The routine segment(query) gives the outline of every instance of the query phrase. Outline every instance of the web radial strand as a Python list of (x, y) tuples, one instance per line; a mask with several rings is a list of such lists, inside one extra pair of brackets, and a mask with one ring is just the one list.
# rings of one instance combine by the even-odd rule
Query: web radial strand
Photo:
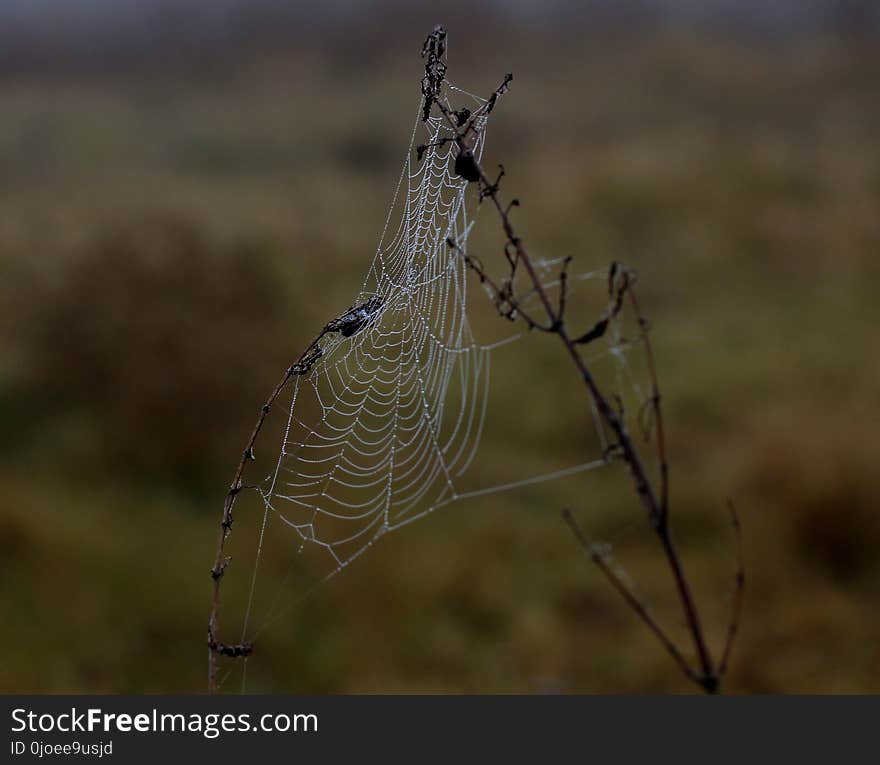
[[(264, 495), (265, 508), (306, 543), (321, 546), (336, 566), (344, 566), (380, 535), (440, 504), (447, 504), (458, 496), (456, 482), (475, 455), (485, 415), (490, 351), (476, 342), (466, 316), (467, 278), (464, 257), (469, 222), (465, 193), (468, 182), (453, 173), (455, 151), (448, 128), (436, 117), (421, 125), (420, 141), (428, 146), (420, 162), (410, 147), (385, 230), (354, 306), (378, 297), (381, 305), (365, 326), (349, 337), (329, 334), (323, 343), (323, 357), (294, 385), (292, 405), (277, 468)], [(474, 151), (478, 158), (482, 153), (485, 123), (480, 123)]]

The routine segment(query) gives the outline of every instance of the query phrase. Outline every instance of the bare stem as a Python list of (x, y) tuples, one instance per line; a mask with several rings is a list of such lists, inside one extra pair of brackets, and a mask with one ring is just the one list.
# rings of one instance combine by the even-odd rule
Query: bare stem
[(215, 558), (210, 574), (213, 582), (211, 610), (208, 627), (208, 690), (212, 695), (217, 689), (217, 655), (234, 656), (247, 656), (253, 648), (249, 643), (235, 645), (228, 645), (218, 641), (219, 615), (221, 583), (230, 560), (225, 553), (225, 545), (234, 521), (234, 508), (237, 497), (243, 488), (242, 479), (247, 462), (253, 458), (256, 440), (275, 401), (292, 377), (300, 373), (302, 363), (309, 355), (314, 353), (322, 333), (286, 372), (274, 389), (261, 409), (247, 445), (243, 451), (238, 463), (230, 486), (225, 498), (218, 536)]
[(737, 565), (735, 577), (735, 586), (726, 639), (718, 669), (718, 677), (723, 677), (727, 670), (734, 643), (739, 630), (744, 599), (745, 579), (745, 571), (742, 544), (741, 524), (733, 502), (729, 501), (728, 506), (731, 517), (731, 523), (734, 531)]
[[(489, 199), (497, 213), (507, 241), (505, 247), (510, 273), (502, 288), (491, 281), (474, 258), (467, 257), (467, 263), (493, 291), (499, 312), (508, 318), (522, 315), (528, 325), (556, 335), (580, 376), (600, 417), (614, 435), (616, 451), (628, 466), (634, 489), (659, 540), (674, 581), (697, 658), (697, 669), (693, 667), (634, 595), (600, 556), (590, 555), (612, 584), (664, 645), (687, 677), (697, 683), (708, 693), (718, 692), (720, 675), (708, 649), (697, 606), (670, 531), (668, 499), (669, 474), (661, 405), (661, 398), (653, 352), (648, 335), (647, 327), (629, 278), (625, 276), (622, 285), (616, 290), (612, 284), (617, 264), (612, 267), (609, 282), (612, 304), (607, 314), (585, 335), (571, 337), (565, 321), (566, 275), (567, 260), (560, 276), (561, 291), (558, 303), (554, 306), (510, 217), (511, 205), (503, 204), (499, 188), (503, 171), (494, 182), (490, 180), (468, 142), (469, 134), (478, 132), (476, 117), (492, 110), (500, 95), (506, 91), (513, 76), (508, 75), (486, 103), (463, 126), (458, 115), (440, 96), (440, 85), (445, 74), (445, 63), (438, 64), (445, 51), (445, 31), (441, 31), (440, 44), (432, 45), (432, 36), (428, 36), (423, 53), (427, 59), (425, 81), (434, 88), (426, 93), (426, 115), (435, 104), (449, 125), (458, 154), (456, 165), (463, 177), (478, 184), (480, 200)], [(578, 347), (602, 335), (609, 321), (620, 309), (624, 293), (628, 293), (630, 302), (638, 321), (647, 357), (652, 393), (650, 402), (656, 431), (655, 446), (660, 475), (659, 497), (622, 416), (600, 388)], [(516, 272), (521, 265), (547, 317), (546, 323), (523, 314), (511, 289)], [(578, 538), (586, 543), (568, 512), (566, 518)], [(739, 604), (732, 624), (738, 624)]]
[(660, 493), (660, 503), (661, 513), (665, 516), (668, 512), (669, 478), (668, 464), (660, 390), (654, 355), (647, 321), (641, 311), (635, 289), (628, 289), (628, 297), (638, 322), (648, 367), (652, 393), (650, 401), (654, 418), (654, 426), (656, 430), (656, 449), (658, 458), (661, 484)]
[(654, 618), (643, 601), (638, 597), (626, 583), (609, 564), (607, 554), (603, 552), (600, 546), (589, 543), (585, 536), (567, 508), (563, 512), (563, 518), (584, 550), (591, 560), (600, 570), (625, 601), (640, 618), (661, 643), (685, 675), (695, 683), (702, 684), (700, 676), (695, 673), (674, 642)]
[(208, 689), (211, 694), (217, 692), (217, 655), (234, 658), (245, 657), (251, 654), (253, 647), (251, 643), (227, 644), (218, 640), (221, 583), (231, 559), (225, 553), (225, 545), (234, 521), (234, 510), (236, 499), (244, 487), (242, 480), (247, 462), (254, 459), (254, 446), (261, 430), (278, 396), (291, 379), (307, 374), (324, 353), (319, 342), (329, 333), (339, 333), (345, 337), (350, 337), (371, 322), (384, 303), (384, 298), (377, 294), (361, 305), (353, 307), (326, 324), (320, 332), (287, 370), (262, 407), (248, 442), (240, 458), (224, 502), (214, 563), (210, 573), (213, 583), (211, 612), (208, 627)]

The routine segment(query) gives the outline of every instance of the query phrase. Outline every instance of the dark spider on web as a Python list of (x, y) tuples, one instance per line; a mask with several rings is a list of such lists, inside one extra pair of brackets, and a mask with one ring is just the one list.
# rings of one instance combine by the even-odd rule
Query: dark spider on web
[(345, 337), (351, 337), (372, 321), (384, 303), (385, 297), (376, 295), (359, 305), (350, 308), (340, 316), (327, 324), (324, 330), (325, 333), (338, 332)]

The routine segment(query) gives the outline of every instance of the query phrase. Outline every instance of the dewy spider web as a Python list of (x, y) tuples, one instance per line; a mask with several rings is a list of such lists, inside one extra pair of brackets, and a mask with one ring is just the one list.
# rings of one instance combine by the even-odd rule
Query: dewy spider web
[[(407, 160), (384, 234), (354, 305), (364, 305), (373, 298), (378, 307), (351, 337), (334, 333), (322, 347), (323, 355), (308, 374), (294, 379), (291, 410), (279, 458), (264, 498), (266, 508), (307, 542), (322, 547), (336, 567), (346, 566), (377, 537), (456, 497), (455, 479), (467, 468), (477, 447), (485, 410), (489, 349), (475, 343), (465, 309), (467, 280), (464, 260), (449, 249), (447, 237), (465, 245), (467, 235), (466, 182), (452, 175), (453, 147), (429, 147), (420, 163)], [(438, 118), (427, 121), (430, 143), (437, 143), (445, 132)], [(459, 390), (454, 405), (449, 407), (452, 386)], [(395, 230), (389, 225), (396, 211), (399, 215)]]
[[(321, 550), (331, 569), (321, 582), (335, 575), (387, 533), (456, 501), (576, 473), (608, 464), (604, 458), (509, 483), (464, 492), (458, 484), (477, 452), (486, 415), (491, 352), (501, 344), (482, 345), (474, 339), (467, 315), (468, 268), (464, 255), (471, 226), (466, 201), (467, 181), (454, 173), (455, 149), (449, 126), (433, 115), (425, 121), (417, 119), (398, 185), (376, 253), (354, 305), (361, 308), (360, 316), (344, 330), (327, 334), (320, 342), (321, 355), (304, 375), (294, 376), (288, 389), (289, 413), (275, 468), (258, 488), (264, 506), (241, 640), (257, 636), (249, 631), (261, 557), (271, 524), (279, 523), (291, 533), (299, 553), (307, 546)], [(476, 118), (475, 158), (481, 158), (486, 132), (486, 114)], [(412, 149), (421, 130), (426, 148), (420, 161)], [(257, 634), (278, 618), (277, 612), (259, 627)], [(560, 261), (542, 263), (548, 274)], [(607, 446), (596, 417), (599, 442)], [(467, 93), (479, 106), (486, 101)], [(466, 93), (446, 82), (444, 88)], [(610, 351), (621, 359), (617, 345)]]

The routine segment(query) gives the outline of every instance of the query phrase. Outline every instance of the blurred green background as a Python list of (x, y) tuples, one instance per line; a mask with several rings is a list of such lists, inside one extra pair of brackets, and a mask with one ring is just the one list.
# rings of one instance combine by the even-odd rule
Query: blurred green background
[[(421, 40), (438, 20), (450, 30), (450, 78), (472, 92), (489, 93), (506, 70), (516, 75), (490, 126), (486, 165), (505, 163), (504, 192), (523, 200), (515, 218), (530, 248), (546, 257), (574, 256), (577, 270), (593, 270), (619, 259), (639, 270), (642, 307), (651, 318), (666, 404), (675, 530), (714, 645), (722, 642), (735, 562), (724, 502), (734, 498), (743, 521), (748, 583), (745, 613), (727, 689), (742, 692), (880, 692), (880, 367), (877, 363), (880, 271), (880, 23), (871, 2), (689, 3), (409, 3), (157, 2), (6, 2), (0, 5), (0, 424), (0, 690), (7, 692), (201, 692), (206, 688), (204, 640), (216, 530), (225, 489), (258, 408), (287, 365), (323, 323), (350, 304), (379, 237), (418, 106)], [(678, 692), (691, 690), (661, 649), (576, 547), (558, 512), (570, 506), (592, 537), (611, 540), (663, 622), (679, 635), (682, 618), (622, 468), (451, 506), (393, 535), (268, 630), (249, 671), (248, 690), (286, 692)], [(482, 450), (487, 468), (519, 477), (575, 463), (589, 418), (577, 407), (574, 374), (551, 342), (507, 359), (495, 398)], [(500, 230), (482, 213), (483, 261), (500, 271)]]

